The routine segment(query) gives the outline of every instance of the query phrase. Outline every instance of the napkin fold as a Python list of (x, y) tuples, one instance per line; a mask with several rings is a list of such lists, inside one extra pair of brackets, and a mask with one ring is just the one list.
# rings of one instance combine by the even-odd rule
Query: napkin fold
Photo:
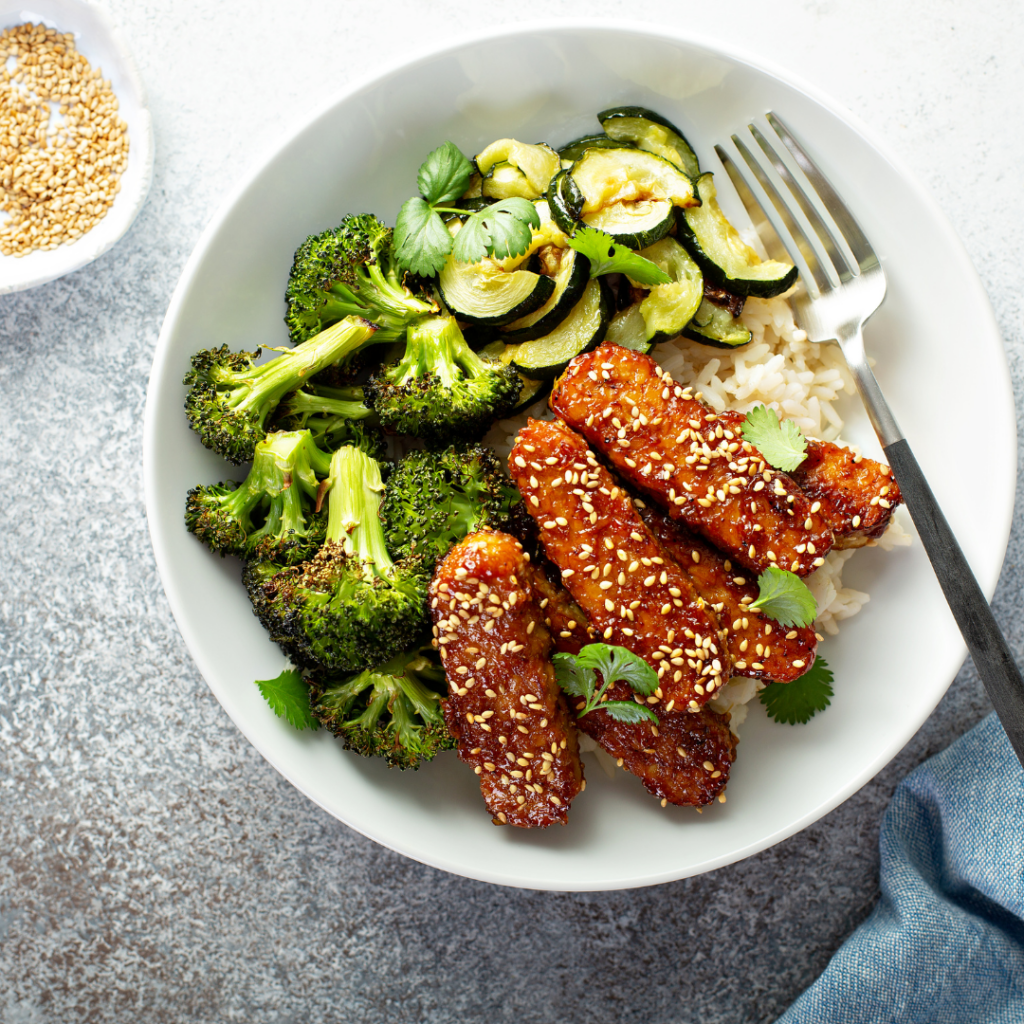
[(900, 784), (883, 819), (880, 837), (880, 901), (870, 916), (837, 951), (824, 972), (779, 1019), (779, 1024), (1016, 1024), (1024, 1023), (1024, 773), (996, 716), (992, 714), (947, 749), (917, 768)]

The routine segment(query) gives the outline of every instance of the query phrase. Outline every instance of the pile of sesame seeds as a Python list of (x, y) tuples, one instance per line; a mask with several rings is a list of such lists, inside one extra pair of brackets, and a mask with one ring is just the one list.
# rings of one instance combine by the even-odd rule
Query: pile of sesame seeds
[(61, 33), (43, 25), (21, 24), (0, 32), (0, 215), (0, 254), (18, 257), (72, 243), (94, 227), (108, 213), (121, 187), (120, 177), (127, 165), (129, 143), (126, 123), (118, 117), (118, 101), (108, 81), (75, 49), (73, 33)]

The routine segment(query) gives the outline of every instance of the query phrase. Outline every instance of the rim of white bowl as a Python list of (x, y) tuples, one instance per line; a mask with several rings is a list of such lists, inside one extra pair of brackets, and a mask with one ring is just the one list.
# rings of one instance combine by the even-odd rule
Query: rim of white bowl
[[(444, 43), (412, 51), (407, 59), (394, 61), (386, 70), (365, 76), (332, 97), (282, 139), (266, 147), (219, 206), (194, 247), (173, 294), (157, 342), (147, 395), (143, 440), (143, 472), (147, 514), (154, 553), (163, 586), (185, 644), (208, 685), (197, 640), (177, 612), (179, 596), (169, 589), (168, 559), (155, 532), (152, 514), (158, 468), (151, 457), (156, 441), (152, 394), (164, 381), (171, 333), (201, 258), (237, 202), (276, 154), (336, 105), (408, 68), (473, 44), (509, 36), (579, 31), (606, 31), (667, 39), (701, 47), (713, 54), (773, 76), (821, 106), (860, 135), (918, 195), (963, 265), (964, 279), (985, 310), (993, 335), (1002, 338), (989, 300), (965, 247), (938, 203), (907, 165), (859, 118), (813, 84), (768, 59), (700, 33), (672, 30), (651, 23), (627, 23), (618, 19), (561, 19), (535, 20), (466, 33)], [(615, 890), (661, 884), (728, 866), (773, 846), (811, 825), (858, 791), (903, 749), (941, 700), (967, 655), (966, 644), (961, 644), (942, 672), (948, 679), (935, 701), (907, 720), (902, 744), (874, 759), (849, 782), (804, 815), (769, 834), (707, 862), (694, 871), (666, 871), (580, 886), (580, 891)], [(482, 869), (472, 875), (442, 856), (425, 856), (413, 847), (347, 821), (292, 778), (270, 749), (252, 739), (211, 687), (232, 721), (262, 756), (300, 792), (332, 817), (380, 845), (419, 862), (456, 875), (500, 885), (541, 890), (571, 891), (562, 885), (544, 886), (535, 879), (520, 879)], [(1012, 523), (1013, 501), (1004, 503), (999, 536), (1001, 554), (995, 572), (978, 580), (990, 601), (1002, 567)], [(1008, 371), (1003, 382), (1014, 405)], [(1015, 464), (1017, 443), (1015, 432), (1011, 441)], [(1008, 368), (1004, 346), (1001, 357)]]
[[(120, 61), (120, 67), (138, 109), (138, 123), (132, 126), (133, 135), (141, 134), (141, 139), (129, 138), (129, 161), (135, 155), (142, 162), (138, 188), (134, 194), (119, 193), (106, 217), (113, 216), (119, 201), (124, 204), (118, 214), (124, 217), (124, 223), (114, 236), (90, 238), (102, 225), (106, 219), (71, 245), (65, 245), (46, 253), (67, 256), (64, 260), (50, 262), (49, 268), (9, 284), (0, 281), (0, 295), (12, 294), (48, 283), (81, 269), (113, 248), (131, 228), (145, 204), (151, 187), (154, 166), (155, 148), (151, 114), (148, 108), (145, 86), (136, 62), (119, 29), (105, 9), (91, 0), (24, 0), (24, 3), (0, 4), (0, 29), (5, 18), (14, 11), (24, 20), (37, 18), (43, 23), (62, 31), (72, 31), (76, 36), (76, 46), (80, 34), (71, 26), (61, 26), (59, 15), (54, 16), (55, 9), (79, 7), (89, 12), (109, 39)], [(0, 256), (0, 268), (7, 261), (16, 261), (22, 267), (32, 267), (33, 253), (20, 258)]]

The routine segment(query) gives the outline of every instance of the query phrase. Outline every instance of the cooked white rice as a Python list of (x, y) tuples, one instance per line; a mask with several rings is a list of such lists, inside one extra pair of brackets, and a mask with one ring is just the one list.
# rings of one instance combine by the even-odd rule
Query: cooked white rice
[[(833, 441), (839, 438), (844, 422), (835, 404), (842, 394), (855, 394), (854, 382), (838, 346), (813, 344), (794, 322), (793, 312), (785, 296), (766, 300), (754, 298), (747, 299), (741, 319), (753, 335), (750, 344), (735, 350), (716, 349), (680, 338), (656, 347), (651, 354), (683, 386), (692, 385), (713, 409), (746, 411), (759, 404), (770, 405), (797, 424), (807, 436)], [(870, 595), (842, 585), (842, 569), (856, 551), (831, 551), (822, 567), (806, 579), (820, 610), (814, 626), (819, 633), (836, 635), (839, 622), (858, 613)], [(746, 704), (761, 687), (755, 680), (735, 676), (711, 704), (717, 711), (731, 710), (734, 732), (746, 715)], [(485, 440), (504, 458), (509, 454), (517, 432), (528, 416), (544, 419), (552, 416), (543, 400), (521, 417), (496, 423)], [(898, 511), (885, 535), (874, 543), (886, 550), (912, 542), (900, 518), (903, 510)]]

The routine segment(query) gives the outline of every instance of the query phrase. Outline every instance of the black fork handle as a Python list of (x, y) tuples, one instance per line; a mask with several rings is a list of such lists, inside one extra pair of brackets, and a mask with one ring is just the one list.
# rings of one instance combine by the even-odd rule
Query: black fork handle
[(901, 439), (885, 446), (884, 451), (941, 587), (991, 701), (1020, 761), (1024, 766), (1024, 680), (986, 599), (906, 439)]

